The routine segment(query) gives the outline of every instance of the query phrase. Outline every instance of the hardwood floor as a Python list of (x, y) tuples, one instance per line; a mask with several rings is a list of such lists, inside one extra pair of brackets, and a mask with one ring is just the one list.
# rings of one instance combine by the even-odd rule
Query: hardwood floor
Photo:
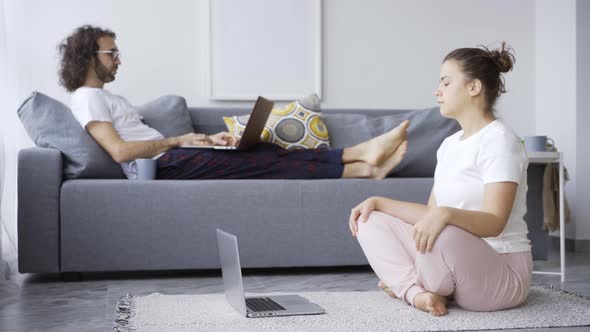
[[(156, 292), (172, 294), (223, 293), (223, 288), (219, 271), (176, 271), (170, 272), (94, 273), (83, 274), (83, 280), (74, 282), (64, 282), (59, 275), (22, 275), (17, 283), (0, 283), (0, 331), (108, 331), (112, 330), (115, 305), (119, 298), (129, 292), (140, 295)], [(244, 270), (244, 282), (247, 292), (265, 292), (284, 291), (289, 292), (312, 291), (356, 291), (376, 290), (377, 279), (368, 267), (356, 267), (352, 268), (328, 268), (261, 270)], [(534, 284), (555, 285), (571, 292), (578, 292), (585, 296), (590, 296), (590, 253), (567, 252), (567, 278), (565, 284), (560, 284), (558, 276), (533, 275)], [(535, 261), (535, 269), (559, 271), (558, 253), (551, 251), (549, 261)], [(587, 331), (589, 327), (583, 328), (566, 328), (536, 329), (533, 331)], [(513, 331), (529, 331), (521, 329)]]

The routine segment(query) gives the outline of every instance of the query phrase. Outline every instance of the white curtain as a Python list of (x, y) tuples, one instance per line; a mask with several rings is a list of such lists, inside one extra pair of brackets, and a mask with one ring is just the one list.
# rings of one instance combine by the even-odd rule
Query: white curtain
[[(4, 141), (3, 137), (4, 135), (4, 125), (1, 125), (0, 128), (0, 280), (4, 279), (6, 275), (5, 261), (4, 258), (3, 251), (4, 224), (2, 203), (2, 199), (4, 188), (4, 174), (5, 166)], [(8, 69), (7, 64), (6, 29), (6, 21), (4, 13), (4, 0), (0, 0), (0, 90), (2, 90), (6, 87), (7, 73)], [(0, 109), (4, 111), (4, 98), (0, 98)], [(5, 122), (1, 117), (0, 119), (2, 124)]]
[(17, 195), (16, 186), (16, 167), (17, 151), (23, 145), (20, 141), (22, 128), (16, 115), (16, 110), (22, 97), (18, 92), (21, 89), (17, 66), (17, 58), (15, 43), (18, 39), (15, 33), (21, 27), (16, 25), (21, 21), (21, 17), (26, 1), (0, 0), (0, 140), (3, 141), (0, 145), (0, 259), (1, 270), (0, 281), (8, 276), (15, 277), (17, 269), (17, 222), (16, 199)]
[[(0, 133), (0, 210), (1, 212), (3, 190), (4, 190), (4, 171), (5, 159), (4, 150), (3, 129)], [(2, 238), (4, 233), (3, 229), (4, 225), (2, 215), (0, 212), (0, 280), (7, 278), (7, 269), (5, 266), (6, 264), (4, 259), (2, 246), (4, 242)]]

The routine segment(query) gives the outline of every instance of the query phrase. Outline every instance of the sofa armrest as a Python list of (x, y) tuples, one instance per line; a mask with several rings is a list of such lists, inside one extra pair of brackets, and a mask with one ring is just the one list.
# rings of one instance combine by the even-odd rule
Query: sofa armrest
[(60, 190), (62, 182), (62, 157), (61, 152), (55, 149), (34, 147), (20, 150), (18, 156), (18, 250), (19, 272), (60, 272), (59, 247)]

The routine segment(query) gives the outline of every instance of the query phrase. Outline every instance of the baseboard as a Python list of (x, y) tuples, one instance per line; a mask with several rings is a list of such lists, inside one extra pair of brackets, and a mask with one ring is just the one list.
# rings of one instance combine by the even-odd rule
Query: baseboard
[[(590, 252), (590, 240), (570, 239), (566, 238), (565, 243), (566, 251), (586, 252)], [(559, 238), (560, 237), (550, 236), (551, 248), (557, 250), (559, 250), (560, 243)]]

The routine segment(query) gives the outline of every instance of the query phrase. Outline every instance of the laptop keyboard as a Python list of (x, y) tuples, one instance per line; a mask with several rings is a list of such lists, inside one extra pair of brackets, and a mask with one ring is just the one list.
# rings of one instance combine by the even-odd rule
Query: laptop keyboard
[(271, 311), (286, 310), (286, 309), (271, 299), (267, 297), (263, 298), (246, 298), (246, 305), (250, 310), (254, 312)]

